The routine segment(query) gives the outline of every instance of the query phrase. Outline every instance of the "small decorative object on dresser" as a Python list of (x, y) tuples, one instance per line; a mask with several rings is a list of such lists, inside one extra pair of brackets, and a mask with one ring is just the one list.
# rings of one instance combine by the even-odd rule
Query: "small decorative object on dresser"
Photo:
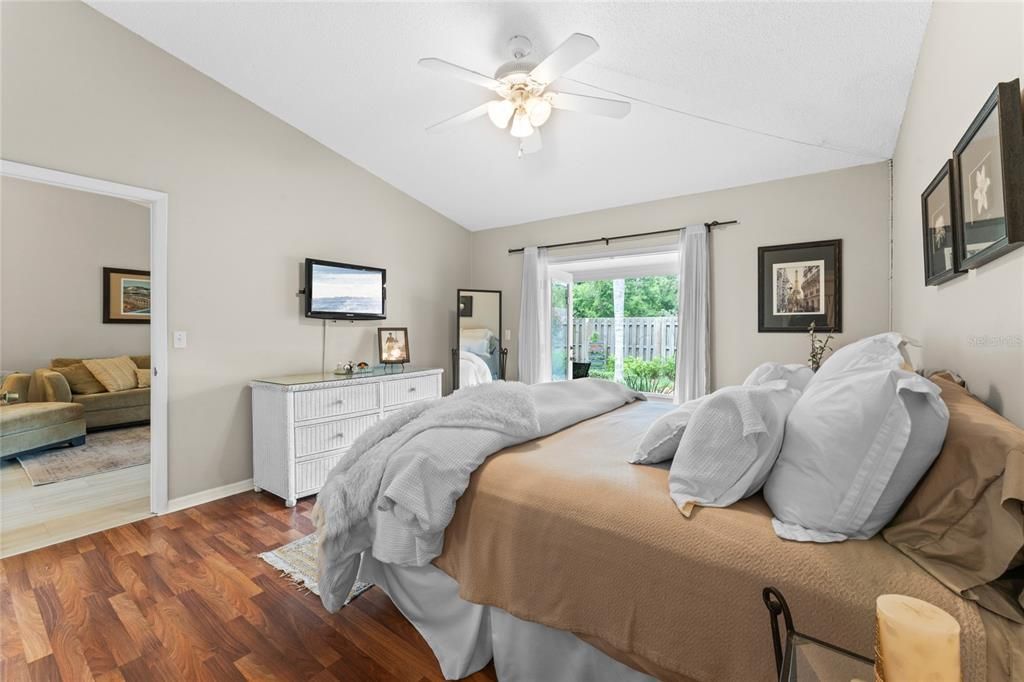
[(960, 218), (954, 225), (957, 235), (956, 245), (959, 267), (971, 269), (1024, 245), (1024, 125), (1019, 78), (997, 86), (954, 149), (953, 158), (953, 172)]
[(955, 195), (953, 185), (953, 165), (951, 160), (947, 160), (921, 196), (925, 279), (926, 286), (934, 286), (952, 279), (965, 272), (958, 265), (956, 254), (958, 236), (953, 222), (958, 219), (958, 213), (955, 209)]
[(351, 446), (355, 438), (389, 413), (413, 402), (441, 396), (441, 369), (412, 369), (400, 374), (388, 374), (382, 367), (343, 378), (325, 377), (321, 374), (297, 375), (251, 381), (253, 422), (253, 468), (255, 489), (268, 491), (284, 499), (287, 506), (294, 506), (298, 498), (317, 493), (331, 470)]
[(410, 362), (409, 342), (407, 328), (382, 328), (377, 329), (378, 335), (379, 359), (382, 364), (405, 364)]
[(812, 321), (819, 332), (838, 333), (842, 332), (842, 311), (841, 239), (758, 247), (758, 332), (805, 332)]

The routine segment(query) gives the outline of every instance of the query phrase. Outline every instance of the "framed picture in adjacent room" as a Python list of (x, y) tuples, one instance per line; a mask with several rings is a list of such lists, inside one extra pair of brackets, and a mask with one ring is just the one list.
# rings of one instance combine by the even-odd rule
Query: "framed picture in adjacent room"
[(103, 323), (123, 323), (149, 324), (151, 315), (150, 271), (121, 268), (103, 267)]
[(937, 285), (954, 278), (964, 272), (957, 264), (956, 247), (958, 236), (953, 226), (959, 215), (955, 208), (956, 197), (953, 186), (953, 165), (951, 160), (947, 160), (938, 173), (921, 195), (925, 281), (926, 285)]
[(410, 362), (408, 334), (407, 328), (377, 328), (378, 336), (379, 356), (381, 364), (405, 364)]
[(818, 332), (842, 332), (841, 297), (841, 240), (821, 241), (758, 247), (758, 332), (783, 332), (806, 333), (812, 321)]
[(974, 268), (1024, 245), (1024, 123), (1019, 79), (997, 86), (953, 151), (953, 173), (959, 221), (954, 227), (957, 231), (956, 252), (960, 267), (964, 269)]

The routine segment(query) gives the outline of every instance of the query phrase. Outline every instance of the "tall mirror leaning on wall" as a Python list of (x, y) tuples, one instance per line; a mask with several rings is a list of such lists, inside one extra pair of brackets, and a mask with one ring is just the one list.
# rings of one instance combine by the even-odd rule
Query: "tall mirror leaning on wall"
[(457, 294), (456, 310), (457, 330), (457, 348), (453, 349), (453, 387), (460, 388), (504, 379), (506, 352), (502, 344), (502, 291), (471, 289), (458, 289)]

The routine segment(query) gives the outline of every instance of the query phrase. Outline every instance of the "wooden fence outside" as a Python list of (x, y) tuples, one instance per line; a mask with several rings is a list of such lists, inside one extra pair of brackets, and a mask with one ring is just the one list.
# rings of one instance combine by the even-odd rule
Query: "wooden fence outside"
[[(637, 357), (648, 360), (658, 357), (675, 357), (678, 329), (678, 319), (674, 317), (623, 317), (623, 357)], [(577, 362), (592, 362), (591, 354), (599, 355), (603, 350), (603, 358), (614, 357), (615, 341), (615, 318), (573, 318), (573, 338), (574, 356)], [(597, 341), (591, 341), (595, 334), (597, 335)]]

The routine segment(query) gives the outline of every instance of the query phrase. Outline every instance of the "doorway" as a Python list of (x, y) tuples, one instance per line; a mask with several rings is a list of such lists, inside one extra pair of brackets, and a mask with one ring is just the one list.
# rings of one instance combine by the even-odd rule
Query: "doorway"
[[(50, 259), (45, 244), (32, 256), (39, 268), (26, 282), (5, 285), (7, 308), (31, 307), (31, 298), (48, 284), (50, 300), (60, 300), (60, 287), (67, 282), (67, 298), (87, 309), (90, 335), (123, 340), (125, 346), (102, 354), (121, 357), (136, 371), (135, 382), (128, 388), (126, 364), (118, 380), (124, 385), (108, 386), (90, 372), (81, 372), (90, 349), (103, 348), (103, 342), (76, 332), (60, 332), (40, 327), (33, 332), (45, 335), (48, 345), (35, 351), (1, 348), (4, 367), (9, 404), (0, 406), (4, 422), (21, 426), (5, 429), (3, 473), (3, 524), (0, 528), (0, 555), (8, 556), (130, 522), (167, 509), (167, 197), (166, 193), (9, 161), (0, 161), (0, 180), (9, 186), (38, 195), (65, 197), (69, 211), (47, 219), (72, 229), (87, 222), (74, 219), (82, 205), (105, 207), (136, 218), (134, 224), (148, 239), (132, 237), (144, 251), (110, 248), (111, 256), (134, 262), (89, 262), (89, 281), (82, 285), (54, 260), (60, 250), (84, 253), (62, 242), (53, 243)], [(21, 418), (24, 412), (45, 412), (46, 423)], [(60, 509), (31, 521), (32, 509)], [(18, 440), (8, 438), (12, 433), (23, 434)], [(118, 221), (103, 217), (98, 224)], [(144, 261), (147, 268), (133, 267)], [(148, 457), (148, 467), (139, 458)]]

